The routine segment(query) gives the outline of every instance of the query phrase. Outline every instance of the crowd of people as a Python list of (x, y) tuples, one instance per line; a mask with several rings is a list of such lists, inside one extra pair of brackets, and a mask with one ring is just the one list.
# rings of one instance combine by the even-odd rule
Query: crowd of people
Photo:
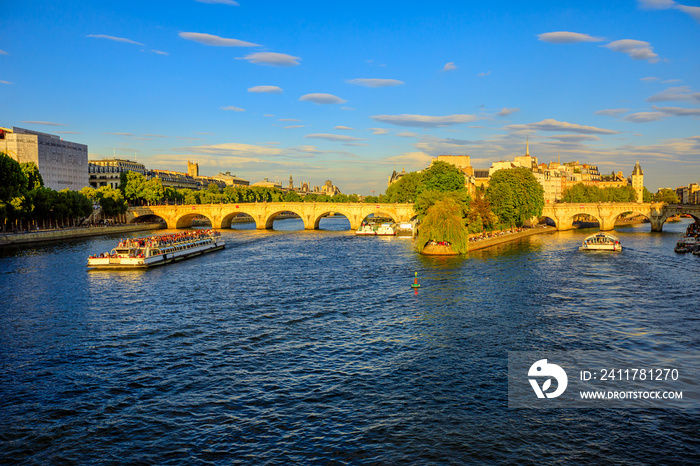
[[(221, 234), (215, 230), (208, 229), (204, 230), (193, 230), (163, 235), (158, 235), (142, 238), (120, 239), (117, 248), (123, 248), (137, 249), (146, 248), (159, 248), (171, 246), (204, 238), (219, 236)], [(95, 256), (90, 256), (90, 258), (95, 258), (116, 257), (116, 254), (107, 253), (103, 253)], [(143, 257), (142, 252), (137, 255), (133, 255), (133, 257)]]

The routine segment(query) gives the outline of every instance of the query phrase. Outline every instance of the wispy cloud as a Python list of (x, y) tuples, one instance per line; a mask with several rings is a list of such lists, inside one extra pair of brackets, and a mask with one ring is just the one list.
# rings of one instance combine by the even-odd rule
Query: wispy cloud
[(489, 72), (481, 72), (476, 75), (479, 77), (485, 77), (491, 74), (491, 71), (487, 71)]
[(5, 50), (0, 49), (0, 55), (8, 55), (8, 52), (4, 51)]
[(240, 112), (244, 112), (245, 110), (241, 108), (233, 106), (227, 106), (225, 107), (219, 107), (223, 110), (228, 111)]
[(689, 15), (697, 21), (700, 22), (700, 7), (696, 7), (683, 5), (671, 0), (638, 0), (639, 8), (647, 10), (653, 10), (676, 9)]
[(263, 85), (259, 86), (255, 86), (250, 88), (248, 88), (248, 92), (255, 93), (281, 94), (283, 93), (283, 91), (280, 87), (276, 86), (268, 86)]
[(15, 83), (8, 81), (4, 80), (0, 80), (0, 84), (11, 85)]
[(642, 81), (647, 82), (653, 82), (658, 81), (661, 79), (657, 77), (644, 77), (639, 79)]
[(350, 84), (368, 87), (374, 88), (396, 86), (404, 84), (404, 82), (399, 80), (393, 79), (367, 78), (358, 78), (345, 81)]
[(606, 45), (602, 46), (614, 51), (627, 54), (635, 60), (647, 60), (651, 63), (656, 63), (660, 60), (658, 54), (654, 53), (652, 48), (648, 42), (630, 39), (619, 40), (614, 41)]
[(333, 128), (337, 130), (354, 130), (354, 128), (346, 126), (337, 126)]
[(365, 139), (361, 138), (353, 137), (345, 135), (339, 135), (324, 133), (316, 133), (312, 134), (305, 135), (305, 138), (320, 139), (337, 142), (348, 142), (361, 141)]
[(606, 109), (593, 112), (597, 115), (609, 116), (613, 117), (617, 117), (625, 113), (629, 112), (629, 109), (625, 108), (622, 108), (618, 109)]
[(255, 53), (252, 53), (244, 57), (235, 58), (237, 59), (246, 60), (254, 64), (265, 65), (279, 67), (291, 67), (300, 65), (299, 61), (301, 57), (295, 57), (287, 54), (270, 52), (259, 52)]
[(162, 51), (152, 49), (151, 52), (152, 52), (159, 55), (168, 56), (169, 54), (169, 53)]
[(445, 64), (442, 70), (443, 71), (450, 71), (455, 70), (458, 68), (455, 64), (454, 62), (449, 62)]
[(281, 118), (277, 120), (279, 121), (290, 122), (299, 122), (303, 120), (291, 118)]
[(413, 132), (400, 132), (402, 133), (397, 133), (396, 136), (401, 137), (413, 138), (421, 136), (417, 133)]
[(670, 79), (666, 80), (660, 82), (664, 84), (669, 84), (678, 83), (682, 81), (681, 79)]
[(668, 115), (677, 116), (689, 116), (700, 117), (700, 109), (692, 109), (676, 107), (662, 107), (652, 106), (653, 109)]
[(115, 135), (129, 137), (134, 136), (134, 134), (133, 133), (123, 132), (105, 132), (104, 135)]
[(553, 32), (538, 34), (538, 38), (540, 41), (552, 43), (567, 43), (590, 42), (600, 42), (604, 40), (604, 38), (594, 37), (587, 34), (564, 31), (556, 31), (558, 32)]
[(500, 117), (504, 117), (509, 115), (515, 112), (519, 112), (519, 108), (504, 108), (496, 114)]
[(627, 115), (621, 119), (624, 121), (635, 123), (644, 123), (657, 121), (662, 119), (668, 116), (662, 112), (638, 112)]
[(389, 133), (389, 129), (381, 128), (367, 128), (373, 132), (373, 135), (384, 135), (388, 133)]
[(127, 43), (135, 45), (140, 45), (142, 46), (146, 44), (144, 44), (131, 40), (132, 39), (118, 37), (107, 35), (100, 34), (94, 35), (96, 34), (91, 34), (86, 36), (86, 37), (93, 38), (104, 39), (118, 42)]
[(200, 3), (215, 4), (221, 4), (231, 6), (239, 6), (239, 3), (233, 0), (195, 0), (195, 1)]
[(658, 94), (651, 96), (645, 100), (648, 102), (680, 101), (700, 103), (700, 92), (693, 92), (689, 86), (681, 86), (679, 87), (670, 87)]
[(595, 135), (577, 134), (567, 134), (563, 135), (551, 136), (548, 138), (558, 140), (565, 143), (580, 143), (586, 141), (599, 141), (601, 138)]
[(399, 115), (380, 115), (370, 116), (373, 120), (398, 126), (432, 128), (441, 127), (470, 122), (478, 119), (477, 115), (457, 114), (442, 116), (412, 115), (414, 114), (403, 114)]
[(566, 122), (562, 122), (552, 119), (546, 119), (539, 122), (521, 125), (509, 125), (504, 128), (511, 131), (531, 130), (550, 131), (571, 132), (585, 134), (618, 134), (618, 131), (611, 130), (589, 126), (574, 124)]
[(206, 45), (210, 46), (227, 47), (258, 47), (261, 45), (236, 39), (229, 38), (225, 38), (215, 35), (203, 33), (185, 32), (180, 32), (179, 35), (182, 38)]
[(306, 94), (299, 98), (300, 101), (312, 102), (316, 104), (340, 104), (348, 102), (334, 95), (325, 93), (312, 93), (310, 94)]
[(73, 131), (55, 131), (56, 134), (66, 134), (71, 135), (78, 134), (82, 134), (81, 132)]
[(304, 125), (289, 125), (291, 126), (286, 126), (282, 128), (284, 129), (289, 129), (302, 128), (306, 126)]
[(23, 123), (40, 125), (51, 126), (68, 126), (68, 124), (59, 123), (44, 121), (22, 121)]

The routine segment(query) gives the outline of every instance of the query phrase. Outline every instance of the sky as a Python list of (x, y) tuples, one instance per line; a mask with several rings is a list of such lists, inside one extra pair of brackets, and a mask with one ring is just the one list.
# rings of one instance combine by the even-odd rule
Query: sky
[(150, 168), (186, 171), (186, 160), (198, 161), (202, 176), (227, 171), (254, 182), (267, 178), (283, 183), (309, 181), (312, 186), (330, 180), (345, 193), (381, 194), (393, 170), (423, 170), (437, 154), (469, 155), (475, 168), (488, 168), (493, 162), (524, 154), (527, 137), (531, 154), (541, 161), (575, 161), (597, 165), (603, 174), (621, 170), (628, 177), (637, 159), (644, 170), (646, 188), (676, 187), (700, 181), (700, 0), (533, 1), (327, 1), (201, 0), (135, 1), (0, 0), (0, 126), (29, 128), (88, 145), (90, 160), (117, 157), (140, 161)]

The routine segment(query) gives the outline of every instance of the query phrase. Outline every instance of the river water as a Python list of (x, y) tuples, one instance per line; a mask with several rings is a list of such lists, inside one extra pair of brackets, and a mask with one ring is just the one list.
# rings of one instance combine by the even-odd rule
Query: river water
[[(274, 231), (255, 231), (244, 223), (224, 232), (226, 250), (144, 272), (86, 272), (86, 256), (112, 249), (115, 236), (0, 250), (0, 462), (10, 464), (259, 464), (482, 463), (487, 462), (548, 463), (699, 464), (700, 456), (699, 412), (676, 410), (540, 410), (508, 408), (507, 352), (531, 350), (697, 351), (700, 347), (698, 292), (700, 256), (674, 254), (673, 246), (688, 222), (666, 224), (662, 234), (649, 234), (649, 224), (618, 229), (625, 250), (620, 254), (583, 253), (576, 250), (588, 230), (539, 235), (456, 258), (421, 257), (412, 250), (411, 239), (353, 237), (345, 218), (324, 219), (321, 231), (302, 231), (299, 219), (277, 220)], [(421, 287), (417, 294), (409, 287), (417, 270)]]

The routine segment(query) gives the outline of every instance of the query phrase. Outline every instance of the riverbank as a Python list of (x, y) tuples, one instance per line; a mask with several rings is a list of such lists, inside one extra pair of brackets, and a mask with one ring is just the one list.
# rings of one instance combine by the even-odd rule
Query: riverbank
[(49, 230), (12, 234), (0, 234), (0, 246), (7, 245), (13, 245), (28, 244), (96, 236), (132, 232), (137, 231), (163, 229), (167, 227), (164, 223), (142, 223), (136, 224), (110, 226), (102, 226), (75, 228), (69, 228), (57, 230)]
[(511, 233), (507, 233), (490, 238), (474, 241), (470, 241), (468, 245), (468, 252), (470, 252), (490, 247), (522, 238), (539, 234), (557, 232), (556, 228), (551, 226), (536, 226), (538, 227), (526, 229), (522, 231)]

